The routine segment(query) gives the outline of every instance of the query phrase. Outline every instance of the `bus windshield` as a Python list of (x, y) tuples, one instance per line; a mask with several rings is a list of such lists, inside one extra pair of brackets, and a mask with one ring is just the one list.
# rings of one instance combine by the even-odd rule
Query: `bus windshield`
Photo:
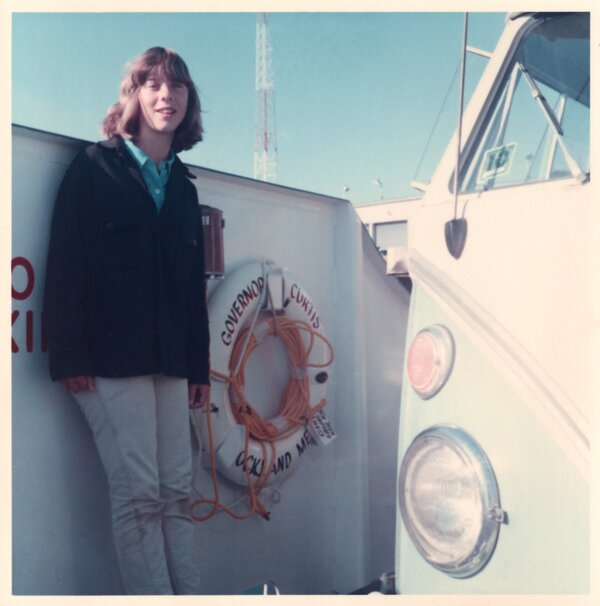
[(508, 69), (503, 83), (462, 173), (461, 192), (481, 191), (491, 188), (572, 177), (585, 181), (589, 173), (590, 85), (589, 13), (576, 13), (542, 18), (523, 38)]

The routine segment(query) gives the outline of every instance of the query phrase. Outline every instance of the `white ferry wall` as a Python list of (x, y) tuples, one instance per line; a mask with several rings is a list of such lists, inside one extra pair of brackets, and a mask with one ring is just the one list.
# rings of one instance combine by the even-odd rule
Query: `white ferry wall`
[[(278, 488), (280, 503), (264, 496), (272, 521), (258, 518), (240, 522), (220, 514), (195, 527), (197, 549), (193, 559), (206, 594), (234, 594), (272, 578), (284, 593), (304, 594), (348, 593), (394, 567), (395, 488), (389, 479), (395, 477), (402, 357), (408, 302), (406, 294), (394, 279), (386, 276), (384, 265), (349, 202), (190, 166), (202, 203), (221, 209), (225, 219), (226, 276), (240, 265), (266, 257), (291, 270), (317, 307), (326, 335), (335, 347), (326, 411), (339, 437), (327, 447), (310, 446), (297, 470)], [(66, 166), (84, 142), (13, 125), (13, 413), (13, 593), (17, 595), (113, 594), (122, 592), (111, 542), (107, 487), (91, 435), (74, 401), (60, 385), (50, 382), (41, 328), (41, 303), (49, 225), (55, 195)], [(243, 490), (221, 483), (222, 502), (229, 504), (243, 495)], [(206, 496), (213, 496), (207, 472), (200, 467), (195, 485)], [(209, 297), (220, 281), (209, 283)]]
[[(468, 221), (468, 233), (463, 254), (457, 261), (448, 253), (443, 227), (454, 215), (454, 200), (450, 185), (456, 158), (456, 141), (451, 141), (418, 210), (410, 216), (410, 273), (413, 285), (406, 347), (420, 330), (435, 323), (445, 325), (454, 336), (456, 357), (447, 385), (429, 401), (420, 399), (404, 378), (399, 439), (398, 468), (411, 441), (422, 431), (436, 424), (456, 424), (473, 436), (487, 454), (497, 478), (502, 507), (508, 515), (508, 523), (501, 526), (495, 551), (484, 570), (467, 579), (455, 579), (427, 564), (409, 538), (398, 507), (396, 574), (396, 589), (402, 593), (588, 593), (590, 588), (589, 509), (590, 422), (592, 395), (593, 336), (595, 328), (593, 288), (593, 234), (591, 185), (572, 178), (493, 189), (480, 193), (460, 194), (458, 208)], [(464, 116), (463, 139), (468, 144), (480, 125), (494, 86), (529, 16), (510, 21)]]

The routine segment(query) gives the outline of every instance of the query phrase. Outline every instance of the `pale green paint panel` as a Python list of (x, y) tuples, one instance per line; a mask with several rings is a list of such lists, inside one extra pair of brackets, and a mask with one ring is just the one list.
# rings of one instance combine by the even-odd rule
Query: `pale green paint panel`
[(398, 528), (397, 563), (397, 590), (403, 593), (489, 593), (538, 594), (588, 593), (590, 572), (589, 525), (589, 485), (574, 467), (565, 453), (507, 381), (419, 286), (415, 284), (407, 338), (407, 347), (418, 330), (438, 322), (449, 328), (455, 338), (456, 356), (453, 372), (441, 392), (428, 401), (421, 400), (405, 380), (402, 400), (400, 424), (399, 465), (404, 451), (419, 432), (435, 424), (445, 423), (458, 425), (470, 433), (487, 454), (497, 477), (502, 505), (508, 514), (509, 524), (502, 525), (496, 549), (488, 564), (480, 573), (469, 579), (454, 579), (428, 565), (416, 551), (400, 521)]

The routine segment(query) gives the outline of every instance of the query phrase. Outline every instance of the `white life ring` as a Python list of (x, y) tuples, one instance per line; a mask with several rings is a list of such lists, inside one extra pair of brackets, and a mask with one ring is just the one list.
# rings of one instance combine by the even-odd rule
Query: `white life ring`
[[(305, 425), (301, 425), (290, 435), (271, 442), (266, 450), (263, 442), (250, 437), (246, 446), (246, 427), (236, 421), (232, 407), (236, 399), (228, 381), (220, 380), (214, 376), (230, 377), (230, 363), (234, 345), (243, 329), (248, 327), (258, 315), (261, 304), (265, 301), (268, 276), (274, 269), (272, 265), (256, 262), (240, 267), (218, 287), (209, 300), (211, 351), (211, 408), (203, 418), (201, 430), (203, 448), (205, 451), (209, 443), (207, 415), (210, 414), (210, 424), (216, 467), (222, 475), (238, 485), (256, 484), (263, 471), (269, 471), (264, 486), (280, 481), (295, 469), (309, 445), (314, 441)], [(283, 318), (303, 322), (314, 331), (322, 332), (323, 328), (319, 315), (307, 293), (287, 270), (278, 270), (283, 277)], [(328, 374), (322, 369), (332, 361), (333, 353), (326, 339), (314, 339), (310, 356), (310, 367), (303, 369), (292, 369), (291, 373), (302, 373), (308, 379), (310, 403), (313, 407), (326, 398)], [(281, 430), (289, 424), (281, 415), (266, 421)], [(253, 335), (266, 334), (265, 320), (261, 320), (254, 326)]]

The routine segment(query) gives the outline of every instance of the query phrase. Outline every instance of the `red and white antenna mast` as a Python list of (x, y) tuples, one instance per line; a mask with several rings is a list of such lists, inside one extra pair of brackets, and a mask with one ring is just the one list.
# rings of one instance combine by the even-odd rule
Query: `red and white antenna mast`
[(266, 13), (258, 13), (256, 31), (256, 62), (255, 85), (256, 94), (255, 123), (254, 174), (255, 179), (272, 182), (276, 182), (276, 159), (277, 149), (275, 115), (274, 82), (271, 54), (272, 50), (269, 39)]

